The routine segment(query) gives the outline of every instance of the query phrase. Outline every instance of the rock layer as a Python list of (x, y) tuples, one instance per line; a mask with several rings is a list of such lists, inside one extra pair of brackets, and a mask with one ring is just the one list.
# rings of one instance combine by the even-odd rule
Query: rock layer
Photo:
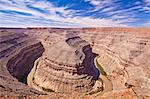
[[(94, 59), (96, 55), (97, 54), (92, 53), (92, 51), (90, 45), (84, 40), (77, 36), (69, 38), (66, 38), (66, 40), (62, 40), (47, 49), (46, 50), (42, 57), (39, 60), (36, 65), (37, 65), (33, 78), (34, 79), (30, 85), (33, 86), (40, 87), (45, 89), (49, 89), (53, 90), (57, 92), (75, 92), (73, 91), (80, 92), (86, 92), (91, 90), (99, 76), (99, 73), (94, 64)], [(31, 83), (31, 82), (32, 81), (28, 82)]]
[[(26, 83), (27, 76), (31, 69), (35, 59), (41, 56), (44, 49), (41, 44), (41, 43), (36, 40), (35, 39), (35, 38), (30, 37), (27, 35), (23, 33), (17, 33), (10, 30), (0, 30), (0, 95), (9, 95), (22, 94), (27, 95), (25, 94), (31, 95), (35, 95), (42, 94), (42, 93), (37, 91), (30, 87), (24, 84), (22, 84), (25, 83)], [(17, 81), (21, 81), (23, 83), (21, 83)]]
[[(25, 29), (25, 35), (19, 34), (16, 35), (20, 35), (16, 42), (20, 42), (20, 40), (25, 40), (27, 38), (34, 37), (41, 41), (45, 51), (42, 56), (42, 57), (35, 61), (35, 65), (39, 65), (35, 73), (34, 77), (36, 78), (35, 83), (40, 84), (40, 86), (47, 88), (51, 88), (57, 91), (66, 87), (67, 90), (70, 90), (70, 88), (63, 86), (54, 85), (50, 87), (48, 85), (52, 84), (48, 82), (49, 80), (48, 76), (54, 73), (58, 73), (58, 71), (52, 73), (52, 68), (58, 69), (67, 73), (74, 71), (74, 67), (72, 68), (68, 66), (73, 66), (74, 61), (70, 60), (67, 66), (63, 66), (63, 68), (57, 68), (64, 64), (68, 61), (66, 60), (71, 59), (72, 55), (66, 53), (71, 53), (67, 50), (63, 51), (63, 49), (69, 48), (69, 50), (73, 51), (72, 45), (70, 46), (64, 41), (68, 38), (71, 38), (77, 35), (88, 43), (86, 46), (91, 45), (93, 53), (97, 53), (98, 55), (97, 60), (99, 64), (103, 67), (108, 76), (107, 76), (111, 81), (113, 85), (113, 90), (105, 93), (101, 97), (101, 93), (96, 93), (96, 95), (88, 96), (89, 97), (100, 98), (98, 97), (123, 98), (129, 98), (133, 97), (135, 98), (140, 97), (150, 99), (150, 68), (149, 69), (150, 63), (150, 32), (150, 28), (93, 28), (85, 29), (77, 28), (73, 29), (69, 28), (56, 28), (34, 29)], [(13, 56), (15, 56), (11, 49), (20, 52), (23, 46), (27, 46), (32, 45), (31, 42), (26, 43), (21, 43), (21, 47), (11, 47), (11, 45), (15, 44), (15, 41), (11, 40), (7, 43), (0, 44), (0, 63), (1, 67), (0, 68), (0, 93), (7, 93), (9, 96), (8, 92), (12, 93), (27, 94), (36, 94), (34, 93), (40, 94), (40, 93), (26, 86), (26, 87), (12, 78), (8, 72), (7, 73), (6, 65), (9, 59)], [(6, 39), (12, 39), (11, 37), (12, 33), (8, 33), (7, 31), (3, 31), (0, 36), (1, 36), (0, 41), (5, 41)], [(87, 75), (79, 75), (80, 73), (75, 72), (78, 76), (74, 75), (76, 74), (69, 75), (69, 77), (76, 76), (76, 79), (87, 77)], [(58, 78), (56, 75), (56, 78), (66, 81), (65, 79), (61, 79), (65, 76), (61, 74)], [(82, 53), (80, 53), (79, 56), (89, 56)], [(98, 75), (96, 74), (88, 72), (88, 75)], [(20, 36), (25, 36), (24, 39), (18, 39), (22, 37)], [(77, 61), (78, 64), (81, 64), (83, 62)], [(48, 93), (51, 95), (60, 95), (53, 93), (54, 94)], [(90, 81), (95, 81), (96, 77), (94, 78)], [(67, 95), (67, 93), (60, 96), (65, 98), (63, 95)], [(71, 34), (71, 36), (66, 36), (66, 34)], [(75, 96), (74, 93), (69, 95)], [(31, 37), (26, 37), (28, 34)], [(76, 34), (72, 36), (72, 33)], [(10, 50), (2, 51), (6, 49)], [(83, 59), (89, 59), (88, 57)], [(54, 50), (55, 54), (52, 53)], [(55, 79), (55, 78), (53, 78), (50, 76), (50, 78)], [(5, 35), (10, 35), (9, 37)], [(84, 52), (80, 50), (79, 52)], [(67, 52), (63, 54), (62, 52)], [(53, 81), (57, 82), (58, 80)], [(61, 62), (61, 64), (57, 64)], [(42, 79), (38, 79), (41, 77)], [(16, 87), (17, 85), (18, 89)], [(1, 38), (6, 38), (4, 39)], [(83, 65), (86, 66), (88, 65)], [(11, 85), (16, 85), (14, 86)]]
[(44, 48), (43, 48), (41, 43), (37, 43), (32, 45), (31, 45), (24, 48), (20, 50), (20, 52), (16, 55), (11, 58), (8, 62), (6, 66), (7, 66), (7, 68), (11, 75), (18, 79), (20, 81), (24, 83), (27, 83), (27, 77), (34, 65), (34, 61), (39, 57), (41, 56), (44, 51)]
[[(74, 29), (66, 29), (60, 28), (62, 29), (55, 28), (51, 28), (49, 29), (38, 30), (34, 29), (29, 30), (25, 33), (33, 35), (32, 34), (40, 39), (45, 46), (48, 44), (50, 46), (54, 44), (58, 41), (62, 39), (62, 37), (69, 33), (72, 34), (72, 33), (76, 34), (86, 41), (92, 45), (92, 49), (95, 53), (99, 54), (98, 61), (98, 62), (104, 69), (108, 75), (108, 78), (112, 81), (113, 85), (113, 90), (114, 92), (126, 89), (131, 89), (133, 90), (135, 94), (134, 95), (141, 97), (149, 97), (150, 93), (149, 94), (150, 90), (149, 85), (150, 85), (150, 81), (149, 77), (150, 71), (149, 65), (150, 65), (149, 59), (150, 53), (150, 28), (96, 28), (82, 29), (78, 28)], [(45, 31), (45, 36), (47, 37), (39, 37), (39, 34), (43, 32), (41, 31)], [(29, 32), (32, 31), (33, 33)]]

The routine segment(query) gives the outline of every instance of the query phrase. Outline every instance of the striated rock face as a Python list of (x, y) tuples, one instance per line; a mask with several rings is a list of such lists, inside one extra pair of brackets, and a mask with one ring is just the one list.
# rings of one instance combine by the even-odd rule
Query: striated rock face
[(34, 71), (32, 72), (35, 72), (34, 75), (28, 75), (34, 77), (29, 77), (29, 78), (34, 80), (29, 80), (28, 84), (35, 87), (37, 89), (41, 88), (54, 90), (56, 92), (75, 92), (73, 91), (80, 92), (86, 92), (91, 90), (99, 76), (99, 72), (96, 68), (94, 64), (94, 59), (96, 55), (97, 54), (92, 53), (92, 51), (90, 45), (86, 41), (82, 39), (78, 36), (68, 38), (66, 35), (67, 38), (64, 38), (64, 40), (60, 40), (59, 42), (55, 44), (51, 47), (48, 47), (43, 55), (36, 64), (35, 63), (37, 69)]
[(41, 56), (44, 51), (44, 48), (43, 48), (41, 43), (38, 42), (38, 43), (31, 45), (30, 45), (26, 47), (21, 49), (19, 53), (11, 58), (8, 62), (6, 66), (11, 75), (18, 79), (18, 80), (22, 82), (27, 83), (27, 77), (29, 73), (33, 67), (34, 66), (34, 62), (37, 58)]
[(103, 29), (98, 29), (91, 32), (86, 30), (82, 30), (86, 33), (81, 33), (83, 39), (84, 39), (89, 42), (93, 43), (93, 52), (97, 53), (99, 54), (98, 61), (104, 69), (108, 75), (108, 77), (111, 81), (113, 85), (113, 91), (118, 91), (124, 89), (132, 89), (137, 96), (146, 97), (150, 97), (150, 70), (149, 66), (150, 66), (150, 39), (150, 30), (149, 28), (141, 29), (140, 28), (134, 29), (126, 28), (128, 29), (119, 29), (111, 28), (109, 29), (105, 28)]
[[(44, 49), (41, 43), (34, 39), (35, 38), (30, 37), (23, 33), (17, 33), (5, 30), (0, 30), (0, 95), (9, 95), (22, 94), (26, 95), (27, 94), (34, 95), (43, 94), (32, 88), (25, 85), (24, 83), (26, 83), (27, 76), (31, 70), (33, 66), (35, 60), (43, 54)], [(19, 81), (24, 82), (22, 83), (18, 82)]]
[[(71, 33), (78, 34), (78, 36), (84, 40), (92, 45), (92, 50), (93, 52), (98, 54), (97, 60), (99, 64), (103, 67), (108, 76), (107, 76), (111, 81), (113, 85), (113, 92), (119, 91), (127, 89), (132, 89), (134, 94), (132, 95), (134, 96), (145, 97), (149, 97), (150, 93), (150, 86), (149, 88), (150, 82), (150, 67), (149, 69), (150, 63), (149, 59), (150, 53), (150, 29), (148, 28), (100, 28), (82, 29), (78, 28), (74, 29), (63, 29), (51, 28), (49, 29), (45, 29), (37, 31), (34, 29), (29, 30), (25, 33), (38, 37), (41, 40), (45, 47), (47, 46), (51, 46), (61, 40), (65, 35)], [(44, 37), (39, 37), (39, 34), (43, 33), (41, 31), (45, 31), (44, 35), (46, 36)]]
[[(24, 29), (25, 34), (21, 33), (11, 33), (12, 30), (0, 32), (0, 95), (26, 94), (39, 95), (43, 94), (29, 87), (30, 86), (40, 91), (47, 90), (45, 91), (65, 92), (65, 94), (53, 93), (47, 93), (50, 94), (41, 98), (53, 97), (51, 95), (64, 98), (69, 97), (73, 97), (78, 99), (81, 95), (86, 97), (85, 95), (76, 92), (88, 92), (93, 89), (93, 87), (98, 78), (99, 73), (95, 67), (93, 61), (95, 57), (98, 63), (102, 66), (104, 70), (107, 74), (107, 78), (111, 80), (113, 90), (105, 92), (98, 92), (93, 95), (88, 95), (86, 96), (94, 99), (105, 98), (125, 98), (129, 99), (136, 98), (141, 98), (150, 99), (150, 61), (150, 28), (94, 28), (84, 29), (78, 28), (72, 29), (54, 28), (34, 29)], [(22, 82), (27, 82), (29, 86), (23, 84), (19, 82), (15, 79), (11, 76), (13, 76)], [(34, 37), (40, 41), (37, 41), (30, 37)], [(67, 92), (72, 92), (68, 96)], [(23, 57), (27, 59), (21, 58)]]

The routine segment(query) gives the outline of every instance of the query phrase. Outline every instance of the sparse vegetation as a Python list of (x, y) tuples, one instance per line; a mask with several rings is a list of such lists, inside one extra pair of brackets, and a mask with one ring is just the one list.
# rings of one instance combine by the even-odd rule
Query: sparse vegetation
[(48, 92), (56, 92), (54, 90), (42, 87), (42, 90)]

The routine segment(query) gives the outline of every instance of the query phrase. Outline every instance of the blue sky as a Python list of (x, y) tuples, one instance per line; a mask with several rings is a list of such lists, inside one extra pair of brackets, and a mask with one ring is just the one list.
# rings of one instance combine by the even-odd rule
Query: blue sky
[(0, 27), (150, 27), (150, 0), (0, 0)]

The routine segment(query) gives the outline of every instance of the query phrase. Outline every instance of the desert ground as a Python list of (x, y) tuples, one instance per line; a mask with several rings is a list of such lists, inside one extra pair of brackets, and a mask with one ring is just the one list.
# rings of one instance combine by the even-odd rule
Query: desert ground
[(150, 99), (150, 28), (116, 28), (106, 27), (104, 28), (0, 28), (0, 98), (9, 99), (7, 98), (16, 99), (20, 98), (27, 99), (54, 99), (96, 99)]

